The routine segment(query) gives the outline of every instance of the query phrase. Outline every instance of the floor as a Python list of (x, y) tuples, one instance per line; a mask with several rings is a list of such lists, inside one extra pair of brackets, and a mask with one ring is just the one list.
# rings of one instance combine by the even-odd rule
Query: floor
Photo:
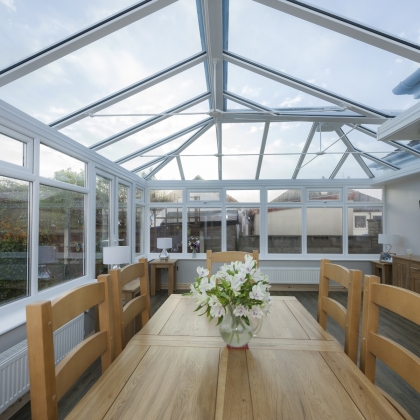
[[(389, 394), (409, 412), (414, 419), (420, 420), (420, 395), (378, 359), (377, 364), (376, 384)], [(400, 317), (385, 310), (381, 310), (379, 332), (390, 337), (420, 357), (420, 327)], [(59, 419), (64, 419), (80, 399), (101, 375), (100, 361), (98, 359), (82, 376), (59, 402)], [(311, 314), (316, 319), (318, 292), (272, 292), (271, 295), (294, 295)], [(329, 318), (327, 322), (327, 331), (331, 334), (343, 345), (344, 341), (344, 332), (338, 324)], [(152, 316), (167, 299), (167, 291), (163, 290), (151, 298)], [(30, 411), (30, 403), (28, 403), (10, 419), (17, 420), (26, 420), (31, 418)], [(332, 292), (330, 296), (346, 306), (347, 294), (340, 292)]]

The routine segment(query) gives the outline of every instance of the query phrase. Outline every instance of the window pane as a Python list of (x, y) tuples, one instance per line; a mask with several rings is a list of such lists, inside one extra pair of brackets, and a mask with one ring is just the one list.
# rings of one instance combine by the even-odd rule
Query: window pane
[(110, 246), (110, 205), (111, 181), (100, 176), (96, 176), (96, 237), (95, 244), (96, 242), (95, 267), (95, 276), (108, 273), (108, 266), (103, 263), (103, 247)]
[(251, 252), (260, 249), (260, 210), (257, 208), (229, 208), (227, 211), (227, 216), (226, 220), (227, 226), (227, 251), (238, 251)]
[(40, 175), (43, 177), (83, 187), (85, 186), (85, 174), (86, 164), (81, 161), (42, 144), (40, 146)]
[(118, 187), (118, 237), (119, 243), (118, 241), (119, 246), (129, 246), (128, 235), (128, 205), (129, 187), (121, 184), (119, 184)]
[(343, 252), (342, 245), (342, 208), (307, 208), (307, 253), (324, 254), (339, 254)]
[[(188, 241), (191, 238), (197, 238), (200, 242), (197, 252), (205, 253), (208, 249), (214, 252), (221, 252), (221, 208), (188, 208)], [(193, 252), (188, 246), (188, 253)]]
[(302, 191), (300, 190), (268, 190), (267, 193), (268, 198), (268, 202), (279, 202), (283, 203), (292, 202), (301, 202), (302, 200)]
[(378, 234), (382, 234), (382, 207), (356, 207), (352, 208), (348, 208), (348, 254), (379, 254), (382, 250), (382, 245), (378, 243)]
[(39, 248), (38, 271), (38, 290), (42, 290), (75, 278), (82, 277), (85, 273), (85, 252), (84, 219), (85, 194), (69, 191), (63, 189), (40, 185), (39, 203)]
[(340, 200), (340, 190), (327, 190), (323, 191), (309, 191), (309, 201), (336, 201)]
[(150, 252), (160, 253), (162, 250), (157, 248), (157, 238), (163, 237), (166, 238), (172, 238), (172, 249), (167, 251), (170, 253), (182, 253), (182, 216), (183, 208), (150, 208)]
[(226, 193), (226, 201), (229, 202), (252, 202), (259, 203), (260, 201), (260, 191), (258, 190), (227, 190)]
[(135, 253), (138, 254), (142, 254), (143, 252), (143, 220), (144, 208), (140, 206), (136, 206), (136, 242)]
[(28, 212), (29, 206), (29, 183), (24, 181), (17, 180), (0, 176), (0, 194), (1, 198), (0, 203), (0, 305), (29, 295), (29, 290), (28, 263), (29, 259), (28, 252), (28, 244), (29, 228), (28, 224), (29, 216)]
[(0, 146), (2, 151), (0, 159), (5, 161), (11, 163), (21, 166), (24, 166), (24, 158), (25, 148), (26, 144), (22, 142), (9, 137), (1, 133), (0, 134)]
[(301, 222), (302, 208), (286, 208), (268, 208), (267, 218), (268, 224), (268, 253), (302, 253), (302, 226)]
[(220, 201), (220, 192), (218, 191), (189, 191), (188, 196), (188, 200), (191, 201)]
[(355, 202), (380, 202), (382, 201), (383, 191), (382, 189), (349, 189), (348, 192), (348, 198), (347, 196), (348, 201)]
[(136, 200), (143, 201), (143, 190), (139, 189), (140, 188), (136, 188), (136, 194), (135, 192), (136, 196)]
[(168, 202), (166, 203), (175, 202), (182, 202), (183, 198), (182, 197), (182, 190), (151, 190), (150, 193), (150, 202)]

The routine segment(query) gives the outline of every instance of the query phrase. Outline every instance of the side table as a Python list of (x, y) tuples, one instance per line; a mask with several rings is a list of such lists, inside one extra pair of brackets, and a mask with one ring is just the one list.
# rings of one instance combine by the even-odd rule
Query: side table
[(155, 296), (156, 292), (161, 289), (161, 274), (159, 269), (165, 268), (168, 269), (168, 295), (171, 295), (176, 289), (177, 259), (173, 259), (165, 260), (155, 259), (150, 262), (151, 270), (151, 296)]
[(392, 283), (392, 263), (390, 262), (381, 262), (373, 260), (371, 260), (372, 266), (372, 270), (373, 274), (381, 278), (381, 283), (391, 285)]

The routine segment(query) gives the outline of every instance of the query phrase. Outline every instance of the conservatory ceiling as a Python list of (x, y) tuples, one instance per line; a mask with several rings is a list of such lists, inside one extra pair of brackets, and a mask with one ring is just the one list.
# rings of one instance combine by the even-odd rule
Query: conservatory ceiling
[(0, 0), (0, 98), (6, 102), (129, 170), (147, 179), (169, 180), (298, 179), (368, 179), (391, 173), (409, 165), (420, 163), (420, 142), (412, 140), (380, 142), (375, 139), (378, 126), (419, 102), (420, 94), (420, 23), (417, 12), (418, 0), (341, 0), (313, 0), (309, 3), (295, 0), (147, 0), (135, 3), (131, 0), (100, 0), (61, 2), (54, 0)]

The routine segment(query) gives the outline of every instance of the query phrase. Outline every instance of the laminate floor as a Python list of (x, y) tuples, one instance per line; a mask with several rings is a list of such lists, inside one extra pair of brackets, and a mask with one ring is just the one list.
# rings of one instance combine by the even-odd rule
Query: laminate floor
[[(379, 360), (377, 360), (376, 384), (390, 395), (408, 411), (415, 420), (420, 420), (420, 395), (397, 375)], [(393, 339), (420, 357), (420, 327), (415, 324), (385, 310), (381, 309), (380, 318), (379, 332)], [(59, 418), (63, 420), (93, 384), (97, 381), (101, 374), (100, 360), (97, 360), (82, 376), (59, 402)], [(294, 295), (316, 320), (318, 292), (271, 292), (273, 296), (286, 295)], [(344, 330), (333, 320), (328, 317), (327, 326), (327, 331), (336, 338), (340, 344), (344, 346)], [(152, 316), (167, 299), (167, 291), (163, 290), (151, 298)], [(10, 419), (17, 420), (26, 420), (31, 418), (30, 411), (30, 403), (28, 403)], [(347, 296), (346, 292), (331, 292), (330, 296), (346, 306)]]

